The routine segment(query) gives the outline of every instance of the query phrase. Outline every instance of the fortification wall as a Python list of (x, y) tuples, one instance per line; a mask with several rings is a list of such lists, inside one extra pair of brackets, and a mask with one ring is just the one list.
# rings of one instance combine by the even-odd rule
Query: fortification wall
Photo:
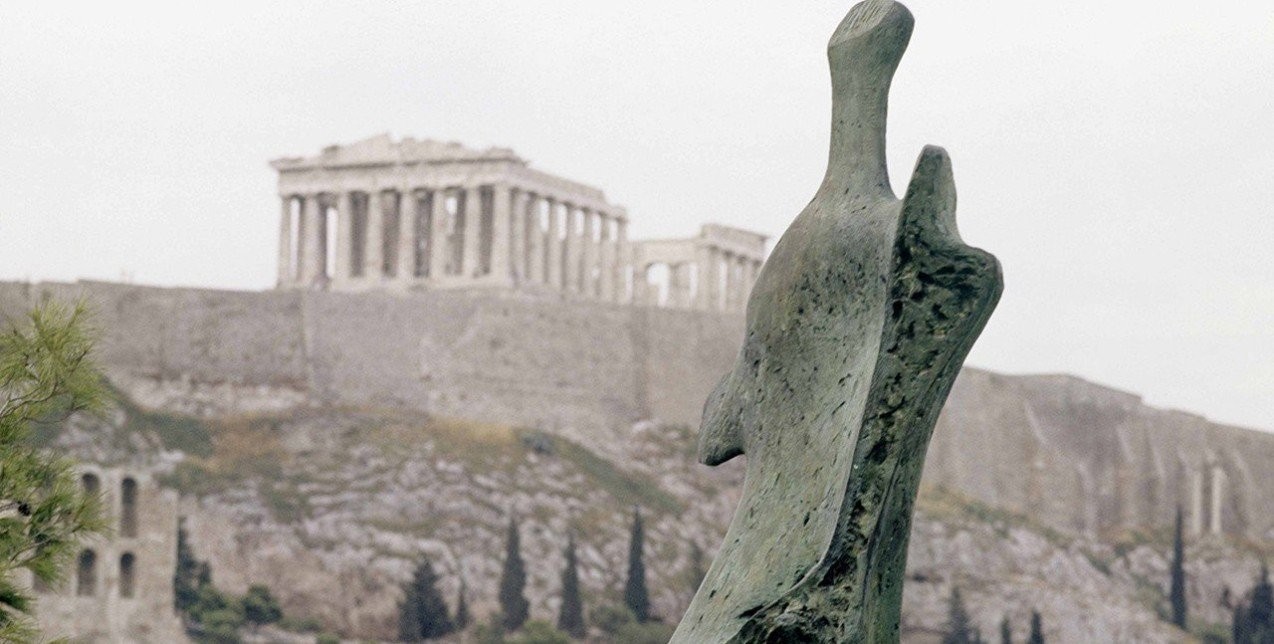
[(43, 298), (88, 300), (102, 333), (98, 355), (114, 383), (140, 402), (153, 407), (208, 414), (286, 408), (298, 405), (405, 407), (439, 415), (522, 425), (594, 439), (598, 431), (613, 431), (652, 416), (671, 423), (696, 424), (704, 398), (734, 357), (743, 331), (739, 314), (687, 311), (449, 290), (406, 294), (293, 291), (247, 292), (160, 288), (83, 282), (36, 284), (0, 283), (0, 314), (18, 315)]
[[(395, 406), (441, 415), (543, 428), (593, 444), (643, 418), (696, 426), (704, 398), (733, 361), (743, 334), (741, 315), (451, 291), (411, 293), (247, 292), (155, 288), (102, 283), (36, 284), (0, 283), (0, 314), (20, 314), (42, 297), (89, 299), (103, 334), (99, 354), (113, 382), (144, 406), (206, 414), (312, 406)], [(1190, 531), (1274, 537), (1274, 434), (1216, 425), (1198, 416), (1146, 407), (1138, 397), (1065, 376), (1011, 377), (965, 368), (938, 423), (925, 468), (925, 482), (958, 491), (989, 504), (1021, 512), (1061, 529), (1095, 532), (1131, 526), (1168, 526), (1181, 505)]]
[(1006, 376), (966, 368), (958, 379), (937, 426), (926, 464), (925, 482), (956, 490), (992, 505), (1020, 512), (1062, 529), (1096, 534), (1141, 526), (1171, 527), (1180, 506), (1188, 534), (1236, 534), (1274, 538), (1274, 434), (1216, 424), (1196, 415), (1145, 406), (1139, 397), (1067, 376)]

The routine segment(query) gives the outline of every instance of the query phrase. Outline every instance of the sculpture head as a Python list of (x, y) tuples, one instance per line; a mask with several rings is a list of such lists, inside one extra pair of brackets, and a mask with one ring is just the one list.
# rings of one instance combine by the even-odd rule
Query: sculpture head
[(914, 24), (914, 18), (906, 7), (892, 0), (868, 0), (853, 7), (833, 33), (828, 46), (829, 59), (835, 80), (836, 71), (853, 67), (887, 68), (891, 77), (907, 46)]
[(828, 46), (829, 65), (832, 79), (833, 113), (831, 145), (826, 186), (835, 190), (852, 185), (855, 193), (893, 198), (889, 185), (885, 154), (885, 140), (888, 94), (893, 76), (909, 42), (914, 24), (913, 16), (906, 7), (892, 0), (867, 0), (854, 6), (833, 33)]

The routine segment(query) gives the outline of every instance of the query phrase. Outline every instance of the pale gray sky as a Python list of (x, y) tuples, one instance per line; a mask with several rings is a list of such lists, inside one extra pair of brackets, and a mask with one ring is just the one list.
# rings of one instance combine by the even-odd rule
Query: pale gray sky
[[(824, 43), (852, 2), (646, 1), (271, 3), (0, 2), (0, 280), (134, 279), (138, 283), (261, 290), (274, 279), (278, 204), (268, 160), (383, 133), (511, 147), (539, 168), (599, 186), (631, 212), (633, 236), (689, 235), (704, 220), (779, 234), (815, 192), (825, 165), (830, 110)], [(942, 144), (954, 157), (963, 235), (999, 256), (1006, 272), (1006, 293), (969, 363), (1004, 372), (1066, 372), (1143, 394), (1150, 403), (1274, 430), (1274, 1), (1076, 3), (1057, 0), (912, 0), (918, 24), (892, 93), (890, 159), (895, 189), (901, 191), (923, 143)]]

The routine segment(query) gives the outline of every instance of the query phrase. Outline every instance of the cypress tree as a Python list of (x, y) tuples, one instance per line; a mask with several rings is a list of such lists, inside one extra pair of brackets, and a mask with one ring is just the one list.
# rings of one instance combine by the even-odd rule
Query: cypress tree
[(1233, 607), (1232, 636), (1232, 641), (1236, 644), (1246, 644), (1246, 616), (1242, 601), (1240, 601)]
[(642, 521), (639, 509), (635, 508), (631, 534), (628, 567), (628, 576), (624, 594), (624, 604), (631, 611), (638, 622), (642, 623), (649, 620), (649, 599), (646, 584), (643, 556), (644, 534)]
[(568, 543), (565, 553), (565, 566), (561, 575), (562, 596), (560, 610), (557, 625), (558, 630), (564, 632), (577, 639), (583, 639), (587, 633), (583, 612), (582, 600), (580, 594), (575, 542), (572, 534), (568, 539)]
[(463, 630), (467, 628), (471, 621), (467, 604), (467, 584), (462, 577), (458, 592), (456, 614), (454, 619), (456, 630)]
[(942, 640), (943, 644), (972, 644), (975, 640), (975, 636), (971, 627), (969, 616), (963, 603), (959, 588), (954, 586), (949, 601), (947, 631)]
[(1004, 616), (1000, 624), (1000, 630), (1001, 644), (1012, 644), (1012, 637), (1010, 623), (1008, 617)]
[(448, 609), (437, 586), (438, 579), (428, 558), (423, 556), (413, 574), (412, 578), (404, 588), (404, 598), (399, 608), (399, 631), (400, 641), (413, 642), (444, 636), (454, 631), (455, 627), (448, 613)]
[(1178, 505), (1176, 515), (1175, 530), (1170, 585), (1170, 599), (1172, 615), (1172, 623), (1182, 629), (1186, 629), (1187, 611), (1185, 588), (1183, 522), (1182, 510)]
[(203, 572), (204, 566), (194, 557), (189, 545), (187, 532), (185, 528), (185, 516), (179, 519), (177, 531), (176, 562), (173, 582), (174, 588), (174, 600), (176, 611), (185, 614), (195, 603), (199, 592), (199, 588), (206, 583)]
[(1026, 644), (1044, 644), (1045, 640), (1042, 629), (1042, 620), (1039, 612), (1033, 610), (1030, 625), (1030, 633)]
[(1235, 608), (1233, 630), (1234, 641), (1238, 644), (1268, 644), (1274, 641), (1274, 586), (1270, 582), (1266, 565), (1262, 564), (1260, 577), (1256, 586), (1251, 592), (1246, 607), (1241, 604)]
[(506, 553), (500, 581), (498, 598), (502, 614), (502, 620), (505, 630), (511, 632), (521, 627), (529, 618), (529, 602), (525, 596), (526, 574), (523, 560), (520, 553), (520, 538), (516, 519), (511, 517), (506, 540)]

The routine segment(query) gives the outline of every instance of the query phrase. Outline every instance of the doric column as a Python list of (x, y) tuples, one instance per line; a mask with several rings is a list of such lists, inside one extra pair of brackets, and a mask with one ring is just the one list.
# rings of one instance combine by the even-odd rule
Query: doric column
[(384, 275), (384, 219), (383, 198), (381, 190), (377, 188), (369, 191), (367, 206), (367, 223), (364, 255), (363, 277), (374, 282), (379, 281)]
[(480, 254), (481, 211), (481, 192), (479, 186), (463, 188), (464, 228), (462, 267), (461, 272), (464, 278), (471, 279), (475, 276), (479, 267)]
[(337, 194), (337, 217), (338, 221), (335, 244), (335, 269), (332, 278), (334, 282), (343, 282), (352, 277), (351, 262), (354, 222), (351, 192), (344, 191)]
[(579, 291), (587, 298), (597, 298), (597, 243), (594, 238), (596, 214), (591, 209), (581, 208), (580, 213), (583, 219), (581, 249)]
[(570, 293), (578, 291), (579, 282), (580, 250), (581, 239), (577, 225), (578, 208), (572, 204), (563, 202), (562, 206), (565, 223), (565, 233), (563, 241), (562, 291)]
[(744, 310), (749, 289), (749, 285), (747, 279), (747, 273), (748, 259), (741, 255), (735, 255), (734, 266), (732, 272), (733, 283), (731, 287), (733, 295), (733, 301), (732, 310), (739, 311)]
[(698, 245), (695, 250), (696, 258), (696, 277), (695, 308), (702, 310), (712, 310), (712, 298), (711, 277), (714, 273), (712, 267), (714, 256), (711, 248), (705, 245)]
[(528, 199), (525, 228), (527, 236), (527, 277), (529, 282), (541, 284), (545, 283), (545, 274), (546, 234), (541, 224), (540, 209), (544, 199), (538, 195), (532, 194)]
[(690, 276), (693, 268), (689, 262), (681, 262), (669, 266), (669, 305), (676, 308), (688, 308), (692, 306)]
[(430, 231), (428, 242), (429, 246), (429, 275), (431, 279), (440, 279), (445, 276), (447, 263), (450, 251), (447, 238), (447, 232), (449, 227), (446, 206), (447, 196), (444, 188), (436, 188), (432, 190), (430, 201), (431, 214)]
[(279, 226), (278, 269), (278, 276), (277, 287), (283, 287), (291, 285), (295, 279), (295, 272), (292, 239), (292, 195), (281, 195), (281, 216)]
[(411, 283), (415, 278), (415, 267), (417, 239), (417, 230), (416, 223), (418, 208), (418, 195), (408, 188), (402, 191), (399, 202), (399, 222), (396, 279), (402, 283)]
[(722, 250), (721, 253), (722, 275), (721, 279), (717, 282), (720, 286), (721, 291), (718, 296), (720, 300), (722, 310), (728, 311), (733, 310), (735, 297), (734, 288), (736, 281), (734, 275), (735, 256), (732, 252)]
[(499, 284), (507, 284), (511, 282), (512, 221), (513, 217), (511, 187), (506, 184), (498, 183), (493, 186), (492, 217), (491, 278)]
[(628, 291), (628, 278), (632, 270), (632, 251), (627, 239), (627, 219), (621, 216), (615, 219), (615, 248), (616, 262), (613, 277), (615, 285), (615, 300), (621, 302), (631, 301), (631, 296)]
[(723, 269), (722, 252), (720, 248), (709, 247), (709, 264), (707, 289), (710, 303), (709, 310), (720, 311), (723, 307)]
[(314, 286), (317, 282), (321, 271), (321, 261), (322, 243), (320, 227), (321, 215), (321, 205), (318, 195), (301, 195), (300, 200), (300, 243), (301, 252), (299, 257), (301, 285), (307, 288)]
[(509, 252), (510, 276), (512, 281), (515, 285), (525, 283), (527, 275), (527, 205), (530, 197), (524, 189), (514, 189), (510, 215), (510, 245)]
[(615, 301), (615, 290), (616, 256), (614, 250), (613, 234), (614, 221), (604, 212), (598, 211), (599, 234), (598, 251), (598, 296), (601, 301)]
[(546, 235), (546, 254), (545, 283), (556, 290), (560, 290), (562, 284), (563, 244), (559, 234), (561, 222), (561, 214), (556, 202), (552, 197), (547, 197), (546, 201), (548, 210), (548, 229)]

